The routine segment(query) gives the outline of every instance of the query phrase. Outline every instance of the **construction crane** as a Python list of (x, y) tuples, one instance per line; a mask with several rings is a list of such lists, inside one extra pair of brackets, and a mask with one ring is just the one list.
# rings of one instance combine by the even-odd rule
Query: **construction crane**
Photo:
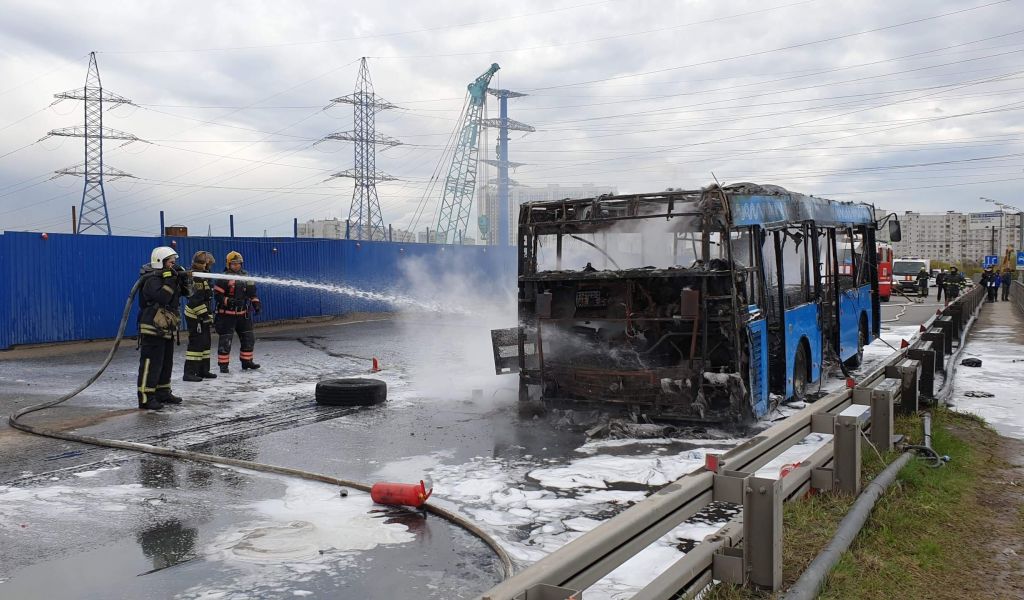
[(455, 131), (457, 138), (454, 145), (451, 164), (445, 182), (441, 202), (438, 221), (435, 230), (437, 243), (460, 243), (465, 236), (471, 210), (477, 172), (480, 131), (482, 127), (481, 117), (490, 80), (501, 67), (495, 62), (489, 69), (467, 86), (468, 93), (465, 108)]

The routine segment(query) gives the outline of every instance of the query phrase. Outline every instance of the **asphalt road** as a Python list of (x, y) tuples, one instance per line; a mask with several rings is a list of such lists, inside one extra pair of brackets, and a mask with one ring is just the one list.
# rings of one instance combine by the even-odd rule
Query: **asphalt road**
[[(135, 410), (134, 392), (137, 355), (130, 341), (119, 351), (104, 377), (68, 404), (28, 418), (33, 422), (98, 436), (139, 441), (300, 468), (364, 482), (433, 480), (436, 502), (462, 512), (484, 527), (522, 565), (538, 559), (702, 462), (705, 450), (722, 451), (743, 440), (740, 434), (695, 426), (678, 439), (586, 441), (582, 433), (555, 418), (522, 420), (516, 412), (515, 378), (493, 376), (488, 329), (506, 324), (469, 319), (447, 320), (425, 315), (259, 329), (256, 356), (264, 369), (233, 373), (205, 383), (180, 382), (181, 347), (173, 387), (187, 402), (156, 414)], [(0, 424), (0, 597), (95, 598), (298, 598), (375, 597), (461, 598), (474, 596), (499, 580), (499, 563), (485, 545), (448, 522), (414, 511), (383, 509), (356, 491), (343, 498), (329, 486), (34, 437), (11, 429)], [(99, 342), (0, 354), (0, 414), (55, 397), (87, 378), (102, 360), (108, 345)], [(666, 563), (694, 546), (725, 513), (710, 512), (687, 523), (652, 547), (652, 555), (588, 591), (588, 598), (612, 598), (633, 585), (638, 565)], [(374, 376), (388, 382), (390, 400), (383, 406), (361, 409), (318, 407), (313, 401), (314, 384), (324, 377)], [(893, 302), (883, 306), (884, 332), (891, 344), (933, 314), (938, 305)], [(882, 360), (889, 350), (878, 342), (870, 360)], [(384, 370), (367, 373), (375, 356)]]

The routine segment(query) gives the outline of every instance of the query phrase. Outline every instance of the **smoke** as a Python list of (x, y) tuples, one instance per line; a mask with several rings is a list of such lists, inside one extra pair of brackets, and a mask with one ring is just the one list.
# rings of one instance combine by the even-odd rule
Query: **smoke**
[(415, 344), (409, 348), (414, 363), (405, 366), (410, 376), (410, 384), (417, 394), (435, 401), (460, 401), (472, 399), (475, 403), (506, 399), (518, 386), (518, 378), (513, 375), (495, 376), (490, 329), (515, 327), (517, 323), (517, 282), (514, 267), (496, 272), (482, 272), (467, 261), (456, 259), (444, 262), (416, 257), (404, 263), (403, 294), (422, 302), (441, 307), (459, 307), (459, 311), (442, 309), (439, 313), (428, 315), (402, 310), (399, 316), (400, 337), (404, 343)]

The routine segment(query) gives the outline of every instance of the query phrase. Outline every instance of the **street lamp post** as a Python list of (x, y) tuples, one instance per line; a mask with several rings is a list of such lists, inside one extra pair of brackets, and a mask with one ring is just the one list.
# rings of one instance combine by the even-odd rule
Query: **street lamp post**
[[(1024, 251), (1024, 210), (1012, 205), (997, 201), (984, 197), (978, 198), (994, 204), (1000, 209), (1001, 217), (1001, 225), (1006, 211), (1016, 212), (1017, 215), (1018, 241), (1016, 248), (1017, 252)], [(1024, 282), (1024, 271), (1020, 271), (1020, 275), (1021, 281)]]

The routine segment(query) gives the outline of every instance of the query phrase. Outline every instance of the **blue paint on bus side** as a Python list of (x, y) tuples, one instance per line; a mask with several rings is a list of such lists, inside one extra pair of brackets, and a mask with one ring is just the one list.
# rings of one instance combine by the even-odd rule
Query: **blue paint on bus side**
[(839, 298), (840, 332), (840, 359), (844, 361), (855, 355), (858, 349), (858, 337), (861, 315), (865, 316), (867, 320), (867, 343), (870, 344), (874, 339), (872, 333), (874, 331), (873, 322), (872, 296), (870, 283), (857, 288), (841, 291)]
[(810, 351), (809, 359), (811, 364), (810, 375), (808, 381), (813, 382), (819, 380), (821, 374), (822, 356), (820, 309), (817, 303), (807, 303), (785, 311), (784, 316), (786, 360), (786, 398), (793, 397), (793, 377), (796, 352), (802, 340), (806, 340)]
[(769, 402), (769, 378), (767, 330), (767, 321), (763, 318), (755, 321), (748, 322), (749, 352), (749, 381), (750, 401), (755, 417), (762, 417), (768, 412)]

